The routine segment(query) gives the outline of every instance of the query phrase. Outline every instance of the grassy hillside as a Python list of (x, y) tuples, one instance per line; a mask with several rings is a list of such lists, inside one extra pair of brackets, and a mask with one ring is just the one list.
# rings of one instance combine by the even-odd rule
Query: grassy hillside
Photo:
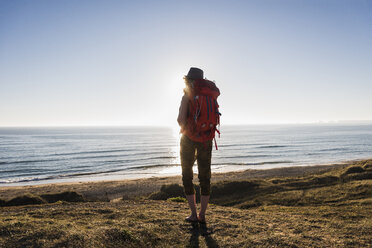
[[(338, 205), (352, 204), (356, 201), (365, 202), (369, 202), (372, 196), (372, 160), (367, 160), (354, 163), (344, 168), (340, 168), (328, 170), (299, 177), (289, 177), (271, 178), (251, 180), (229, 181), (223, 181), (212, 184), (211, 202), (218, 205), (225, 206), (232, 206), (245, 209), (264, 205), (299, 206)], [(183, 196), (182, 185), (172, 184), (163, 186), (160, 191), (150, 195), (150, 199), (160, 199), (164, 200), (173, 197)]]
[[(179, 196), (180, 185), (164, 185), (160, 192), (156, 192), (148, 197), (108, 202), (88, 202), (77, 194), (28, 196), (23, 203), (33, 205), (22, 205), (22, 199), (5, 201), (0, 209), (0, 247), (372, 247), (372, 160), (356, 162), (347, 167), (299, 177), (286, 177), (239, 181), (228, 181), (215, 183), (212, 187), (211, 205), (208, 211), (208, 225), (193, 225), (182, 221), (189, 213), (186, 203), (182, 202), (182, 198), (170, 198)], [(31, 197), (37, 198), (42, 202), (28, 202)], [(152, 200), (169, 198), (165, 200)]]

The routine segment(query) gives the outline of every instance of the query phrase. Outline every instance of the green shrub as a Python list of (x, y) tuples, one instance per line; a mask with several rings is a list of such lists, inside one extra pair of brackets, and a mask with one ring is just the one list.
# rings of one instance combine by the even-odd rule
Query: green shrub
[(40, 196), (49, 203), (53, 203), (58, 201), (75, 202), (83, 202), (84, 200), (83, 196), (80, 194), (76, 192), (72, 191), (66, 191), (66, 192), (50, 194), (44, 194)]
[(183, 187), (178, 184), (171, 184), (167, 185), (162, 185), (160, 191), (161, 192), (156, 192), (151, 194), (149, 197), (149, 199), (158, 200), (167, 200), (168, 198), (177, 197), (183, 197), (184, 195)]
[(358, 166), (352, 166), (348, 168), (347, 169), (344, 173), (344, 175), (355, 173), (360, 173), (364, 172), (364, 169), (362, 167)]
[(24, 205), (41, 204), (46, 203), (45, 200), (38, 196), (30, 195), (24, 195), (22, 196), (16, 197), (12, 199), (7, 202), (6, 203), (7, 206), (20, 206)]
[(162, 192), (153, 192), (155, 193), (151, 193), (148, 197), (149, 199), (156, 200), (165, 200), (169, 198), (167, 196), (166, 193)]
[(183, 196), (184, 194), (183, 187), (178, 184), (171, 184), (169, 185), (162, 185), (160, 191), (165, 193), (171, 197)]
[(250, 191), (256, 187), (258, 186), (258, 184), (250, 181), (233, 181), (229, 182), (224, 182), (215, 184), (211, 186), (211, 197), (216, 198), (228, 195), (228, 196), (237, 193), (241, 193), (245, 192)]

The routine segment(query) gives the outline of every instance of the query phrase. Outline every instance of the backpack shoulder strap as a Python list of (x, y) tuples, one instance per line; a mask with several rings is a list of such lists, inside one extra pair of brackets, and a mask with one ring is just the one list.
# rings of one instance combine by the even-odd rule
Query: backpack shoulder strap
[(194, 94), (198, 95), (198, 94), (211, 96), (215, 98), (217, 98), (220, 94), (220, 92), (214, 82), (204, 79), (199, 79), (194, 82)]

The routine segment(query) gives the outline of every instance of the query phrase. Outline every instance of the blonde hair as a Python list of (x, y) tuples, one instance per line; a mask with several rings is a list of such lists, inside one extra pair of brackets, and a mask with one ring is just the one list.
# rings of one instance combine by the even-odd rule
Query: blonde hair
[(193, 87), (193, 82), (196, 80), (191, 79), (186, 76), (184, 76), (183, 79), (184, 79), (185, 85), (186, 87), (183, 89), (184, 93), (190, 95), (192, 91), (194, 86)]

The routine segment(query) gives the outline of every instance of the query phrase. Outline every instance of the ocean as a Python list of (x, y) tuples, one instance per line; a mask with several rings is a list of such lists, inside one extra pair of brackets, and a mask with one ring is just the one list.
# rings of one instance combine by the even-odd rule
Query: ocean
[[(39, 128), (0, 128), (0, 186), (28, 185), (58, 182), (91, 181), (100, 180), (114, 180), (177, 175), (181, 174), (179, 154), (179, 134), (170, 128), (162, 127), (57, 127)], [(293, 166), (306, 166), (310, 165), (336, 163), (351, 160), (372, 158), (372, 125), (311, 124), (302, 125), (265, 125), (221, 126), (221, 138), (217, 137), (218, 151), (213, 148), (212, 167), (212, 172), (224, 172), (251, 169), (264, 169)], [(198, 171), (195, 164), (194, 171)]]

